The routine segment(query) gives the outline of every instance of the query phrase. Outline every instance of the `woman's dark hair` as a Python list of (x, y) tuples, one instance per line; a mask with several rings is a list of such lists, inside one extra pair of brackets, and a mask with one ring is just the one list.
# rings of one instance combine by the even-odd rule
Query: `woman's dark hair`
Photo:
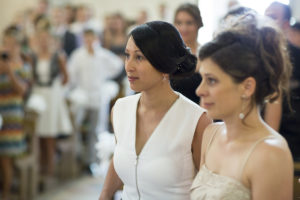
[(208, 58), (212, 59), (215, 63), (219, 65), (223, 71), (231, 76), (236, 83), (240, 83), (249, 77), (253, 77), (256, 81), (256, 89), (251, 102), (252, 102), (251, 109), (254, 103), (257, 105), (261, 105), (266, 101), (273, 102), (282, 94), (289, 96), (288, 90), (292, 67), (290, 61), (285, 38), (282, 33), (273, 22), (254, 13), (249, 13), (236, 19), (237, 20), (228, 27), (217, 34), (213, 41), (206, 44), (200, 49), (199, 55), (200, 61)]
[(189, 3), (185, 3), (181, 5), (176, 9), (174, 19), (176, 19), (177, 14), (180, 12), (185, 12), (192, 16), (194, 19), (197, 25), (198, 29), (202, 27), (203, 27), (203, 23), (200, 11), (197, 5)]
[(160, 21), (153, 21), (141, 25), (135, 28), (130, 34), (133, 38), (136, 45), (141, 51), (150, 63), (160, 72), (170, 74), (170, 78), (178, 78), (188, 76), (194, 73), (197, 61), (197, 58), (191, 54), (190, 49), (186, 47), (179, 33), (175, 27), (171, 24), (166, 22)]

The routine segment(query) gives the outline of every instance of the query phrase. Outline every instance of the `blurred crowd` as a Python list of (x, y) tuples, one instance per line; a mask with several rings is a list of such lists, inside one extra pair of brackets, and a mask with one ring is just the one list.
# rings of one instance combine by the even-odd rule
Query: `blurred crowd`
[[(125, 53), (128, 33), (137, 25), (145, 23), (148, 19), (146, 10), (142, 10), (136, 20), (128, 20), (120, 13), (113, 13), (106, 16), (103, 25), (94, 18), (92, 10), (86, 5), (78, 5), (50, 6), (47, 0), (40, 0), (36, 6), (18, 13), (8, 27), (1, 33), (2, 41), (0, 48), (0, 120), (1, 124), (0, 137), (0, 164), (2, 171), (0, 184), (3, 185), (1, 192), (4, 199), (8, 199), (9, 193), (25, 181), (26, 186), (36, 183), (35, 187), (39, 191), (43, 191), (56, 184), (59, 175), (64, 176), (66, 172), (72, 175), (84, 172), (95, 174), (99, 161), (96, 146), (101, 132), (112, 132), (110, 121), (110, 111), (116, 99), (134, 93), (129, 87), (124, 67)], [(200, 13), (188, 7), (182, 7), (175, 15), (174, 24), (178, 29), (184, 41), (191, 49), (192, 53), (196, 55), (201, 45), (197, 42), (198, 31), (203, 25)], [(296, 144), (299, 140), (299, 136), (295, 136), (294, 131), (299, 133), (299, 119), (291, 125), (287, 116), (282, 121), (288, 124), (281, 127), (292, 147), (295, 158), (300, 155)], [(184, 85), (192, 91), (190, 99), (198, 103), (199, 99), (193, 92), (202, 79), (196, 72), (191, 79), (181, 81), (171, 80), (172, 89), (185, 93)], [(266, 106), (265, 113), (265, 120), (275, 129), (279, 130), (281, 118), (281, 100), (270, 107)], [(290, 48), (295, 48), (299, 52), (299, 37), (287, 23), (289, 19), (283, 18), (284, 22), (280, 26), (289, 34)], [(294, 73), (292, 101), (298, 115), (299, 93), (299, 68)], [(37, 179), (29, 180), (31, 173), (38, 173)], [(31, 155), (35, 158), (23, 161), (25, 157)], [(14, 180), (16, 176), (21, 178), (15, 185)], [(278, 20), (270, 10), (268, 15)], [(27, 178), (22, 177), (22, 173), (29, 174)], [(25, 188), (21, 195), (28, 195)], [(37, 192), (32, 188), (32, 196)], [(287, 115), (284, 107), (283, 116)], [(293, 65), (300, 67), (298, 62)], [(161, 5), (162, 13), (165, 8)], [(31, 118), (33, 112), (36, 117)]]
[[(76, 167), (73, 174), (89, 173), (94, 174), (99, 160), (95, 146), (98, 141), (99, 132), (112, 132), (109, 117), (111, 108), (116, 98), (133, 93), (127, 85), (124, 67), (124, 54), (128, 30), (137, 24), (144, 23), (147, 19), (147, 11), (141, 11), (141, 16), (136, 20), (130, 21), (125, 19), (121, 13), (112, 13), (105, 18), (105, 24), (102, 28), (100, 21), (95, 19), (90, 8), (86, 5), (77, 5), (51, 6), (47, 0), (40, 0), (35, 7), (18, 12), (8, 27), (3, 31), (2, 36), (0, 67), (0, 108), (1, 112), (0, 155), (2, 193), (3, 199), (9, 199), (12, 188), (22, 188), (21, 183), (30, 186), (35, 182), (33, 192), (44, 191), (57, 183), (59, 173), (62, 177)], [(18, 189), (26, 197), (28, 188), (22, 190)], [(15, 181), (16, 177), (21, 177), (17, 182), (17, 187)], [(29, 177), (22, 178), (22, 172)], [(32, 173), (39, 175), (34, 179)], [(32, 113), (37, 116), (32, 118)]]

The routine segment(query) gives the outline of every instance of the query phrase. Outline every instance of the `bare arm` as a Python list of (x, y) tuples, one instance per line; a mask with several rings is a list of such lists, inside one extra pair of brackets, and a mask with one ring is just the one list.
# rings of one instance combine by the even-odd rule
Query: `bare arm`
[(263, 144), (257, 148), (256, 152), (251, 156), (253, 160), (249, 160), (249, 165), (245, 169), (247, 173), (247, 168), (249, 168), (250, 175), (249, 177), (251, 186), (252, 198), (254, 200), (264, 200), (268, 199), (277, 200), (292, 200), (293, 196), (293, 161), (290, 153), (287, 146), (283, 148), (282, 145), (277, 145), (277, 139), (272, 139), (272, 144)]
[(212, 123), (212, 120), (208, 117), (206, 113), (204, 113), (200, 118), (197, 125), (194, 136), (192, 146), (193, 160), (197, 170), (199, 170), (201, 154), (201, 147), (203, 134), (205, 129), (208, 125)]
[(113, 196), (115, 193), (123, 184), (121, 180), (118, 176), (114, 168), (113, 159), (112, 159), (109, 167), (108, 172), (106, 176), (101, 194), (99, 198), (99, 200), (110, 200), (114, 197)]
[(264, 119), (267, 124), (274, 129), (274, 130), (279, 131), (282, 114), (282, 99), (280, 96), (275, 102), (271, 103), (267, 103), (266, 106), (265, 110)]

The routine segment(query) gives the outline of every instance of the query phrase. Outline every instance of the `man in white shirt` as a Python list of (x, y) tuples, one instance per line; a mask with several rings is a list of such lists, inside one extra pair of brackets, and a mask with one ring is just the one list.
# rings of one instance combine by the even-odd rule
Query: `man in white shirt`
[(91, 28), (84, 31), (84, 46), (74, 51), (70, 58), (68, 67), (70, 75), (70, 80), (71, 88), (81, 91), (86, 97), (88, 103), (83, 107), (84, 113), (78, 123), (83, 123), (83, 119), (88, 125), (87, 134), (85, 135), (87, 146), (87, 154), (83, 157), (87, 159), (85, 164), (89, 165), (97, 161), (96, 156), (95, 144), (97, 140), (96, 128), (99, 123), (99, 113), (100, 109), (107, 109), (105, 108), (100, 108), (103, 102), (101, 102), (103, 95), (107, 95), (103, 87), (104, 83), (108, 80), (111, 79), (121, 73), (124, 63), (118, 56), (100, 46), (98, 42), (98, 39), (95, 33)]

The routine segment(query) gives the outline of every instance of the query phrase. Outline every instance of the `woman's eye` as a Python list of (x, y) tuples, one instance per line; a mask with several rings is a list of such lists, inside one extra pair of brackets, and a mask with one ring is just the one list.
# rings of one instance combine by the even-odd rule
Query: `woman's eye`
[(139, 62), (140, 61), (144, 59), (144, 57), (139, 55), (137, 55), (136, 58)]
[(207, 81), (209, 85), (212, 85), (216, 83), (217, 82), (216, 79), (212, 78), (207, 78)]
[(127, 53), (125, 53), (125, 56), (126, 60), (129, 59), (129, 54)]
[(194, 25), (194, 22), (192, 21), (188, 21), (187, 20), (186, 25), (190, 26)]
[(175, 23), (178, 27), (179, 26), (183, 23), (179, 21), (175, 21)]

